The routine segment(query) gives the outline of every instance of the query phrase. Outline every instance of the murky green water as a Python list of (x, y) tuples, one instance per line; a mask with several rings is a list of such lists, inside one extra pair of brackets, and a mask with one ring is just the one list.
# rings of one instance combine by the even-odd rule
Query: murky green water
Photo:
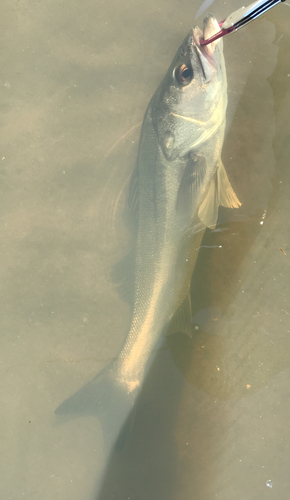
[[(201, 3), (182, 2), (83, 2), (14, 0), (2, 2), (1, 57), (0, 211), (1, 335), (0, 497), (5, 499), (116, 500), (219, 500), (272, 498), (289, 499), (290, 329), (290, 238), (289, 234), (290, 190), (289, 158), (290, 154), (290, 67), (289, 4), (279, 5), (259, 20), (224, 40), (229, 87), (228, 127), (222, 158), (242, 206), (235, 218), (221, 211), (221, 231), (206, 233), (193, 279), (193, 338), (176, 333), (167, 339), (152, 368), (140, 400), (131, 439), (124, 451), (108, 458), (103, 450), (102, 431), (98, 420), (90, 417), (61, 421), (53, 415), (56, 407), (118, 354), (130, 322), (130, 309), (120, 298), (111, 279), (111, 268), (130, 249), (131, 237), (121, 216), (126, 202), (126, 189), (136, 156), (140, 126), (147, 105), (189, 28), (203, 19), (193, 19)], [(210, 9), (220, 21), (242, 4), (215, 0)]]

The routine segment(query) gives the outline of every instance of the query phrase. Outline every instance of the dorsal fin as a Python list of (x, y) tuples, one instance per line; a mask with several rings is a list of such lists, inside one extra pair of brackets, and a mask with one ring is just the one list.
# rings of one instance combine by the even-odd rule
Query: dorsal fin
[(218, 168), (210, 183), (206, 196), (199, 208), (198, 215), (201, 221), (208, 227), (215, 227), (218, 216), (218, 207), (221, 205), (228, 208), (238, 208), (242, 205), (232, 187), (222, 162), (220, 161)]
[(233, 189), (231, 184), (229, 180), (224, 166), (221, 160), (218, 170), (218, 191), (219, 205), (223, 206), (227, 208), (238, 208), (242, 205)]

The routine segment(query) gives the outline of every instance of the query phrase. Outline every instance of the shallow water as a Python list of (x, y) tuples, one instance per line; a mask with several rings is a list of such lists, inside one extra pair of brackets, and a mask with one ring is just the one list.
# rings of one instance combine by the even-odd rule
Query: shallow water
[[(192, 281), (193, 317), (193, 337), (175, 334), (166, 339), (145, 384), (130, 441), (124, 451), (108, 458), (103, 450), (102, 431), (98, 420), (92, 417), (62, 420), (53, 415), (56, 407), (117, 355), (130, 324), (129, 306), (121, 300), (111, 278), (111, 268), (130, 250), (131, 238), (122, 216), (126, 202), (126, 189), (136, 156), (140, 126), (148, 103), (190, 27), (203, 19), (193, 19), (201, 3), (183, 2), (130, 2), (125, 5), (101, 2), (35, 1), (2, 1), (1, 66), (0, 92), (2, 105), (0, 182), (1, 260), (1, 406), (0, 498), (9, 499), (74, 499), (201, 500), (242, 498), (246, 500), (269, 497), (288, 499), (289, 442), (290, 308), (290, 238), (289, 233), (290, 187), (289, 161), (290, 149), (290, 68), (289, 5), (282, 4), (237, 33), (226, 37), (224, 44), (229, 87), (228, 125), (222, 158), (243, 207), (232, 214), (225, 210), (220, 212), (220, 231), (206, 233)], [(215, 1), (209, 9), (221, 20), (241, 4), (237, 2)]]

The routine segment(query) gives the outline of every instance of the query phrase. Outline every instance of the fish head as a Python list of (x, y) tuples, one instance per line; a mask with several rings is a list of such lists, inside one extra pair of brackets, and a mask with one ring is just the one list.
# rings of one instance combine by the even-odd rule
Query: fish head
[(185, 39), (178, 51), (167, 73), (153, 99), (152, 113), (154, 126), (157, 132), (159, 143), (166, 158), (170, 160), (185, 156), (188, 152), (196, 150), (213, 135), (225, 120), (227, 101), (227, 84), (223, 50), (223, 40), (219, 39), (205, 46), (200, 44), (200, 38), (208, 38), (218, 32), (220, 28), (217, 21), (213, 15), (209, 14), (205, 19), (203, 33), (198, 27), (194, 27)]

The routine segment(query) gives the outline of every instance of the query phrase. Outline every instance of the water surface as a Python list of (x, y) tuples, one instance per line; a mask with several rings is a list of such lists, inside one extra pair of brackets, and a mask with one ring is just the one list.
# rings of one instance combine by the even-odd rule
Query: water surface
[[(166, 339), (145, 384), (130, 441), (124, 451), (108, 458), (103, 448), (102, 430), (97, 419), (90, 417), (61, 421), (54, 416), (55, 408), (118, 354), (130, 324), (130, 306), (122, 301), (111, 278), (111, 269), (130, 249), (131, 237), (123, 217), (128, 182), (136, 157), (140, 125), (147, 105), (185, 35), (194, 24), (202, 25), (202, 17), (194, 20), (201, 3), (131, 1), (126, 3), (10, 0), (2, 2), (1, 59), (0, 93), (2, 102), (0, 184), (1, 257), (1, 395), (4, 409), (1, 413), (0, 496), (7, 499), (73, 499), (200, 500), (255, 499), (270, 496), (288, 500), (289, 428), (290, 242), (289, 232), (290, 190), (289, 159), (290, 8), (286, 3), (278, 6), (257, 21), (224, 40), (229, 87), (228, 125), (222, 159), (242, 206), (237, 212), (220, 211), (220, 232), (207, 231), (192, 281), (193, 338), (175, 334)], [(209, 7), (218, 19), (223, 19), (241, 3), (216, 1)]]

